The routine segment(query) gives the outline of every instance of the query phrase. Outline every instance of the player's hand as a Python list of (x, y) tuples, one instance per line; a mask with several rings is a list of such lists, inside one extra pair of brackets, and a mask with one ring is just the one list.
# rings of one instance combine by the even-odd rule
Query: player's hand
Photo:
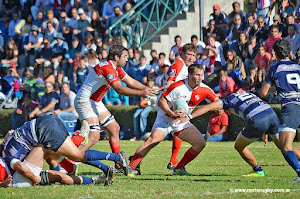
[(15, 113), (18, 114), (22, 114), (22, 110), (18, 109), (16, 109)]
[(189, 121), (189, 118), (187, 117), (181, 117), (176, 119), (172, 122), (176, 125), (180, 125), (178, 124), (184, 123)]
[(9, 187), (9, 186), (12, 182), (12, 177), (10, 174), (0, 185), (2, 187)]
[(157, 94), (159, 92), (153, 89), (149, 88), (149, 89), (142, 90), (141, 98), (142, 97), (146, 97), (150, 95), (151, 96), (152, 95), (153, 96)]
[(41, 177), (39, 176), (34, 176), (36, 177), (32, 180), (32, 184), (33, 186), (41, 182)]

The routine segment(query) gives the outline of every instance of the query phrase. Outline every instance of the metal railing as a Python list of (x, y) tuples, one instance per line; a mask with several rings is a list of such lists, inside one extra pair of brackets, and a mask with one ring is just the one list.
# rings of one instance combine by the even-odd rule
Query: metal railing
[(123, 37), (125, 37), (128, 43), (128, 46), (142, 47), (171, 22), (179, 15), (183, 12), (185, 8), (189, 7), (195, 0), (183, 0), (183, 3), (181, 5), (181, 0), (142, 0), (134, 5), (132, 9), (122, 15), (118, 21), (109, 27), (108, 34), (110, 38), (116, 37), (117, 35), (121, 37), (121, 42), (123, 41)]

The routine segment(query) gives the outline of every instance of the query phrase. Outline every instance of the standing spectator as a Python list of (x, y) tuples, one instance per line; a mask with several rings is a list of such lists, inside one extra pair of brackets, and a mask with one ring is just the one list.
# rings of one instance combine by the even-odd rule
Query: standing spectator
[(31, 119), (38, 116), (43, 115), (53, 114), (52, 113), (53, 111), (59, 108), (59, 103), (60, 99), (58, 94), (54, 91), (54, 85), (50, 82), (45, 82), (45, 89), (46, 93), (42, 96), (39, 106), (34, 109), (30, 114), (29, 116)]
[(220, 73), (219, 89), (219, 93), (216, 95), (219, 97), (225, 97), (233, 93), (237, 92), (239, 88), (238, 87), (234, 80), (230, 77), (228, 75), (227, 71), (223, 70)]
[(291, 49), (294, 54), (296, 54), (298, 49), (300, 48), (300, 35), (298, 34), (296, 34), (296, 30), (295, 25), (288, 25), (288, 32), (289, 34), (285, 39), (289, 41), (291, 46)]
[(257, 13), (256, 11), (257, 16), (263, 16), (265, 20), (266, 24), (268, 24), (269, 26), (270, 17), (273, 7), (275, 6), (276, 0), (255, 0), (254, 2), (254, 6), (257, 11)]
[(62, 92), (60, 96), (60, 108), (53, 111), (52, 114), (53, 115), (57, 116), (60, 120), (64, 122), (67, 121), (72, 121), (77, 120), (78, 116), (78, 115), (75, 109), (74, 102), (76, 95), (73, 91), (70, 90), (70, 86), (67, 82), (63, 82), (62, 85)]
[(86, 68), (86, 61), (84, 57), (81, 57), (79, 60), (78, 69), (77, 67), (76, 74), (73, 75), (76, 77), (76, 87), (77, 93), (83, 84), (89, 72), (88, 68)]
[(229, 25), (229, 27), (233, 24), (235, 16), (237, 15), (235, 14), (239, 14), (241, 18), (241, 22), (244, 23), (246, 22), (246, 17), (245, 19), (246, 14), (242, 9), (241, 11), (240, 4), (240, 3), (236, 1), (232, 3), (232, 5), (233, 11), (228, 15), (229, 19), (228, 27)]
[(266, 51), (270, 53), (275, 42), (276, 41), (280, 39), (282, 39), (282, 38), (279, 33), (279, 27), (277, 26), (273, 26), (271, 30), (271, 36), (265, 41)]
[(109, 18), (113, 16), (114, 16), (114, 5), (113, 0), (106, 0), (104, 4), (103, 5), (102, 16), (104, 21), (105, 21)]
[(219, 110), (215, 112), (216, 113), (211, 114), (208, 125), (207, 130), (206, 136), (206, 140), (209, 142), (216, 142), (225, 141), (227, 140), (228, 132), (228, 116), (226, 112), (222, 109)]
[(30, 121), (29, 115), (34, 109), (38, 107), (38, 103), (32, 100), (31, 101), (30, 94), (28, 93), (26, 94), (25, 94), (23, 99), (23, 103), (21, 103), (11, 116), (12, 125), (12, 129), (15, 129), (23, 125), (25, 121)]
[(211, 20), (212, 18), (215, 22), (215, 26), (219, 31), (219, 35), (223, 37), (220, 38), (220, 40), (223, 40), (224, 36), (223, 36), (228, 24), (229, 20), (229, 19), (226, 14), (226, 13), (220, 11), (220, 6), (217, 4), (216, 3), (213, 7), (213, 12), (210, 16), (209, 19)]
[(54, 8), (52, 7), (53, 1), (54, 0), (36, 0), (36, 1), (35, 5), (31, 7), (31, 12), (33, 16), (34, 19), (37, 20), (37, 15), (39, 11), (41, 11), (45, 14), (48, 10)]
[(182, 48), (184, 44), (182, 41), (182, 40), (181, 36), (177, 35), (174, 39), (175, 45), (173, 46), (172, 47), (170, 51), (169, 58), (169, 59), (172, 64), (175, 60), (175, 55), (176, 53), (180, 53)]

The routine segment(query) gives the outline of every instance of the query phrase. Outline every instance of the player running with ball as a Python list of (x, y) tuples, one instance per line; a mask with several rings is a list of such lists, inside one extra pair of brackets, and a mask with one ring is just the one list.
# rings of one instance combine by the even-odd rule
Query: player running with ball
[(191, 117), (190, 113), (202, 100), (206, 98), (211, 101), (217, 100), (218, 99), (214, 93), (209, 87), (202, 83), (202, 81), (204, 74), (204, 70), (202, 66), (198, 64), (192, 64), (188, 69), (188, 78), (172, 84), (161, 96), (158, 101), (158, 106), (162, 109), (158, 111), (156, 120), (153, 126), (151, 135), (136, 151), (130, 162), (128, 176), (133, 176), (137, 174), (136, 167), (139, 163), (147, 154), (151, 149), (157, 145), (170, 133), (191, 144), (192, 146), (185, 154), (172, 173), (178, 175), (190, 175), (185, 168), (186, 165), (199, 155), (199, 153), (205, 148), (205, 141), (198, 129), (193, 124), (188, 121), (178, 125), (173, 125), (174, 118), (182, 117), (187, 114), (180, 111), (172, 111), (172, 103), (178, 100), (185, 100), (188, 104), (189, 107), (188, 116)]

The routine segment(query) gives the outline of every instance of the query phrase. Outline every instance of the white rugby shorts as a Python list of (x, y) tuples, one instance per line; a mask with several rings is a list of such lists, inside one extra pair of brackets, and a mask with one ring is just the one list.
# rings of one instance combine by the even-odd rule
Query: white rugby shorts
[(81, 121), (87, 118), (95, 117), (98, 118), (100, 113), (102, 113), (108, 111), (102, 101), (98, 102), (96, 102), (90, 99), (86, 100), (79, 100), (75, 99), (75, 107)]
[[(22, 175), (18, 172), (16, 171), (13, 176), (13, 187), (28, 187), (32, 186), (32, 181), (28, 178)], [(33, 175), (39, 176), (41, 171), (42, 171), (42, 168), (36, 166), (29, 163), (25, 160), (24, 159), (23, 164), (26, 166), (35, 174)]]
[(188, 121), (189, 122), (182, 123), (178, 125), (173, 123), (174, 119), (164, 115), (158, 115), (152, 128), (152, 132), (156, 129), (163, 131), (165, 135), (165, 138), (170, 132), (173, 136), (176, 135), (177, 135), (184, 130), (189, 127), (193, 125), (193, 124)]

